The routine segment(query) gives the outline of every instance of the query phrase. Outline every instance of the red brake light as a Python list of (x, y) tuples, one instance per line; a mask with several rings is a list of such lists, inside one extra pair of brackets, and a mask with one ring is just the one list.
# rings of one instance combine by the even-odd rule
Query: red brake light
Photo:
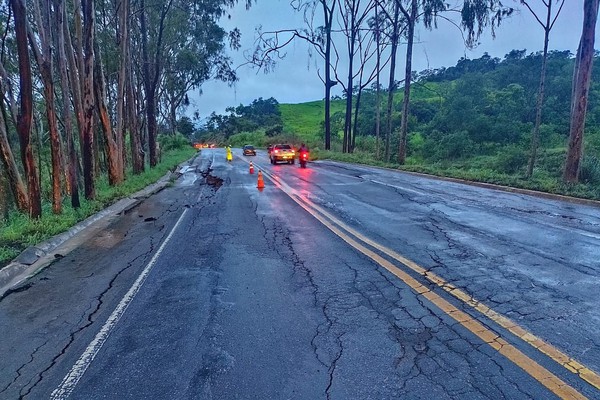
[(278, 150), (276, 149), (272, 151), (274, 151), (274, 153), (278, 153)]

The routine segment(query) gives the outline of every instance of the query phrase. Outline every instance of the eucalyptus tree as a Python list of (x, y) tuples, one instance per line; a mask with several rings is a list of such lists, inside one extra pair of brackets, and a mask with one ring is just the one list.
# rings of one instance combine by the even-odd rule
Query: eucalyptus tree
[[(537, 156), (537, 150), (539, 146), (539, 131), (541, 123), (546, 75), (548, 53), (549, 37), (551, 31), (564, 5), (565, 0), (540, 0), (544, 6), (546, 11), (545, 19), (538, 15), (532, 5), (534, 0), (520, 0), (520, 3), (525, 6), (544, 30), (544, 42), (539, 86), (536, 105), (536, 115), (534, 128), (532, 134), (530, 150), (530, 156), (527, 171), (527, 177), (530, 178), (532, 176)], [(555, 2), (558, 5), (558, 9), (553, 15), (552, 8)]]
[(399, 44), (400, 36), (402, 32), (402, 25), (403, 21), (400, 18), (400, 0), (392, 0), (387, 4), (391, 9), (384, 7), (381, 8), (382, 13), (385, 15), (388, 26), (390, 38), (390, 56), (389, 79), (387, 92), (386, 119), (386, 131), (384, 157), (386, 162), (390, 162), (390, 146), (393, 129), (392, 117), (394, 93), (397, 87), (397, 83), (395, 78), (395, 74), (397, 50)]
[(363, 41), (370, 37), (362, 32), (366, 28), (365, 24), (368, 20), (374, 10), (375, 4), (375, 0), (338, 0), (340, 13), (341, 27), (346, 42), (348, 66), (346, 81), (342, 79), (338, 78), (337, 69), (335, 70), (336, 78), (341, 84), (346, 95), (346, 106), (343, 141), (343, 152), (352, 152), (352, 117), (354, 80), (363, 70), (365, 66), (363, 61), (356, 72), (354, 69), (354, 64), (357, 54), (365, 61), (361, 50)]
[(79, 184), (77, 175), (79, 163), (79, 158), (76, 150), (73, 132), (73, 121), (70, 103), (71, 93), (69, 85), (69, 78), (67, 64), (66, 40), (65, 36), (69, 31), (65, 29), (67, 20), (65, 4), (65, 0), (53, 0), (54, 8), (57, 56), (57, 61), (60, 79), (59, 80), (60, 92), (62, 95), (62, 123), (64, 128), (65, 134), (67, 158), (67, 191), (70, 195), (71, 199), (71, 206), (76, 209), (80, 207), (79, 188)]
[[(0, 106), (3, 110), (0, 110), (0, 158), (8, 179), (8, 184), (17, 204), (18, 209), (23, 212), (27, 212), (28, 208), (28, 199), (27, 192), (20, 173), (16, 163), (8, 137), (7, 123), (5, 119), (4, 100), (4, 89), (0, 87)], [(0, 185), (4, 185), (3, 181)]]
[(91, 200), (96, 198), (96, 179), (94, 148), (95, 150), (95, 114), (96, 108), (94, 90), (94, 63), (95, 11), (95, 0), (75, 0), (75, 2), (81, 1), (81, 8), (83, 16), (83, 27), (81, 39), (83, 60), (82, 69), (82, 85), (83, 123), (81, 135), (83, 144), (82, 149), (84, 185), (84, 192), (86, 199)]
[(584, 0), (584, 16), (582, 33), (575, 61), (575, 69), (574, 69), (569, 140), (567, 155), (563, 175), (563, 180), (568, 183), (574, 183), (578, 182), (582, 156), (583, 154), (583, 140), (592, 67), (594, 56), (595, 31), (599, 8), (600, 0)]
[[(376, 79), (376, 137), (377, 142), (376, 146), (378, 146), (380, 113), (380, 93), (379, 76), (381, 69), (386, 67), (390, 60), (389, 56), (382, 64), (381, 55), (387, 44), (386, 42), (382, 42), (380, 36), (378, 29), (378, 25), (376, 21), (377, 14), (369, 23), (372, 35), (366, 36), (367, 40), (360, 40), (358, 43), (359, 49), (358, 53), (360, 62), (357, 74), (358, 82), (355, 90), (356, 94), (356, 98), (354, 110), (354, 125), (348, 150), (352, 153), (355, 147), (356, 136), (358, 135), (359, 117), (359, 113), (363, 91)], [(374, 67), (369, 71), (368, 67), (372, 62), (372, 57), (376, 58)]]
[[(173, 110), (185, 99), (187, 91), (200, 86), (208, 77), (213, 76), (231, 82), (236, 80), (228, 58), (224, 54), (223, 42), (226, 34), (215, 22), (225, 14), (226, 9), (236, 4), (238, 0), (140, 0), (139, 24), (142, 53), (142, 71), (145, 95), (150, 165), (154, 166), (157, 162), (156, 146), (157, 128), (157, 115), (161, 101), (168, 93), (170, 102), (174, 105), (169, 112), (173, 120)], [(231, 36), (235, 48), (239, 35), (234, 32)], [(251, 1), (246, 0), (246, 7), (250, 7)]]
[(26, 177), (28, 193), (28, 209), (30, 218), (39, 218), (42, 212), (41, 205), (41, 191), (37, 171), (37, 166), (35, 160), (31, 143), (31, 130), (33, 115), (33, 88), (31, 67), (27, 42), (28, 20), (24, 0), (9, 0), (14, 17), (15, 39), (17, 47), (19, 71), (20, 106), (17, 118), (17, 128), (21, 150), (21, 158)]
[(240, 33), (237, 28), (228, 33), (217, 23), (225, 11), (220, 5), (220, 1), (213, 1), (213, 6), (201, 8), (193, 4), (182, 4), (174, 8), (168, 24), (175, 29), (170, 30), (165, 41), (166, 54), (162, 86), (163, 100), (160, 105), (165, 109), (163, 113), (174, 134), (177, 126), (177, 113), (189, 104), (187, 95), (190, 91), (200, 89), (203, 83), (212, 78), (233, 84), (237, 79), (231, 60), (226, 54), (226, 41), (234, 51), (240, 48)]
[[(130, 19), (130, 0), (117, 0), (118, 26), (116, 37), (119, 45), (119, 59), (116, 107), (116, 137), (121, 150), (121, 160), (124, 174), (125, 165), (127, 158), (124, 143), (126, 135), (126, 125), (125, 121), (126, 109), (126, 91), (128, 76), (128, 65), (131, 61), (129, 49), (130, 45), (129, 33)], [(140, 132), (135, 132), (130, 128), (130, 135), (138, 135)]]
[[(9, 138), (9, 132), (8, 128), (9, 124), (8, 118), (13, 126), (16, 126), (16, 122), (12, 119), (19, 113), (15, 101), (11, 80), (8, 73), (4, 67), (3, 63), (0, 63), (0, 158), (8, 179), (8, 183), (11, 192), (14, 198), (18, 209), (22, 212), (28, 212), (28, 193), (14, 155)], [(7, 113), (6, 104), (8, 104), (11, 112)], [(4, 210), (8, 210), (7, 206)]]
[(146, 107), (146, 119), (148, 135), (148, 145), (150, 166), (153, 167), (157, 165), (157, 150), (156, 146), (157, 130), (157, 92), (161, 70), (163, 66), (163, 39), (165, 30), (167, 25), (166, 20), (174, 0), (169, 0), (165, 1), (159, 0), (140, 0), (141, 9), (139, 13), (142, 50), (142, 70)]
[[(331, 150), (331, 115), (330, 111), (331, 99), (331, 90), (337, 83), (332, 77), (331, 73), (334, 63), (332, 59), (332, 28), (337, 9), (338, 0), (300, 0), (290, 3), (294, 10), (303, 13), (305, 28), (291, 28), (264, 32), (259, 29), (258, 36), (255, 43), (256, 47), (248, 62), (269, 73), (274, 67), (277, 61), (283, 58), (282, 50), (297, 39), (305, 41), (311, 45), (310, 57), (313, 49), (324, 61), (324, 74), (318, 68), (317, 73), (325, 88), (325, 108), (324, 112), (325, 142), (325, 150)], [(321, 20), (316, 19), (318, 15), (322, 17), (322, 25), (318, 25)]]
[(60, 214), (62, 211), (62, 194), (61, 175), (64, 170), (62, 156), (62, 141), (59, 133), (57, 116), (55, 104), (54, 65), (53, 43), (55, 42), (54, 33), (56, 32), (55, 21), (51, 16), (53, 12), (52, 5), (50, 0), (33, 1), (33, 7), (37, 30), (37, 36), (29, 25), (28, 34), (31, 48), (37, 62), (40, 73), (43, 86), (44, 102), (50, 135), (52, 174), (51, 172), (52, 186), (52, 206), (54, 214)]

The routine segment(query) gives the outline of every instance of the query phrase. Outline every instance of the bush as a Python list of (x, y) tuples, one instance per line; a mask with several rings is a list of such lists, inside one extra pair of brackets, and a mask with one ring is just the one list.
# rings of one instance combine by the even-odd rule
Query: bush
[(416, 132), (408, 135), (408, 144), (407, 148), (409, 156), (423, 156), (424, 152), (425, 144), (425, 140), (422, 134), (418, 132)]
[(265, 146), (265, 134), (261, 131), (255, 131), (253, 132), (245, 132), (239, 133), (232, 135), (229, 139), (229, 145), (236, 147), (241, 147), (245, 145), (253, 145), (257, 147), (261, 147)]
[(600, 161), (597, 157), (593, 156), (584, 156), (581, 166), (579, 177), (580, 182), (590, 184), (596, 184), (600, 183)]
[(355, 142), (355, 146), (354, 150), (357, 152), (362, 152), (375, 153), (376, 149), (376, 141), (375, 137), (371, 136), (357, 136)]
[(157, 140), (160, 145), (161, 151), (165, 152), (171, 150), (182, 149), (190, 146), (190, 141), (186, 137), (179, 133), (175, 135), (163, 135), (165, 134), (158, 135)]
[(271, 137), (282, 134), (283, 132), (283, 125), (273, 125), (275, 126), (267, 127), (265, 130), (265, 135)]
[(516, 173), (525, 167), (528, 162), (528, 156), (527, 152), (517, 145), (507, 145), (499, 152), (493, 165), (498, 172), (512, 174)]
[(461, 131), (455, 133), (443, 134), (438, 138), (428, 138), (423, 147), (425, 152), (425, 156), (433, 160), (456, 160), (470, 155), (474, 152), (475, 145), (466, 131)]

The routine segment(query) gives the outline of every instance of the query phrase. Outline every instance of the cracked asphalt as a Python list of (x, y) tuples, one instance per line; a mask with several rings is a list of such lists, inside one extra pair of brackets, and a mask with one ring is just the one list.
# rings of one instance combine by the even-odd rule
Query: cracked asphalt
[[(446, 310), (386, 268), (377, 258), (350, 246), (346, 237), (312, 216), (318, 206), (338, 219), (335, 228), (358, 231), (352, 241), (366, 238), (405, 257), (446, 283), (437, 286), (403, 264), (395, 263), (419, 283), (483, 326), (495, 340), (501, 338), (585, 398), (600, 399), (600, 389), (593, 384), (593, 371), (600, 371), (600, 220), (599, 208), (492, 190), (384, 170), (331, 162), (310, 163), (306, 170), (290, 165), (270, 165), (264, 151), (249, 159), (234, 148), (234, 162), (226, 163), (224, 149), (209, 149), (193, 160), (175, 183), (77, 243), (73, 250), (0, 299), (0, 399), (50, 399), (148, 264), (154, 263), (147, 277), (69, 395), (72, 399), (553, 399), (567, 396), (534, 376), (537, 369), (519, 366)], [(539, 338), (585, 367), (572, 371), (536, 347), (531, 337)], [(248, 174), (248, 161), (265, 172), (265, 190), (256, 189), (256, 175)], [(478, 312), (484, 307), (512, 321), (513, 325), (501, 326), (495, 314)], [(469, 302), (451, 294), (450, 286), (467, 294)], [(277, 182), (288, 184), (296, 192), (288, 194)], [(382, 254), (382, 260), (394, 262), (393, 256)]]

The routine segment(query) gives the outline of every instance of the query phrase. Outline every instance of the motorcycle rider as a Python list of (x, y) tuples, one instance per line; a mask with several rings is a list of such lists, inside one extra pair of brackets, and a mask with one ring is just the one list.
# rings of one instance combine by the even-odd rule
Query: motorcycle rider
[(298, 150), (298, 157), (300, 164), (301, 168), (306, 168), (306, 164), (308, 159), (308, 149), (304, 143), (303, 142)]
[(309, 151), (308, 150), (308, 149), (304, 143), (303, 142), (298, 150), (298, 153), (301, 154)]

